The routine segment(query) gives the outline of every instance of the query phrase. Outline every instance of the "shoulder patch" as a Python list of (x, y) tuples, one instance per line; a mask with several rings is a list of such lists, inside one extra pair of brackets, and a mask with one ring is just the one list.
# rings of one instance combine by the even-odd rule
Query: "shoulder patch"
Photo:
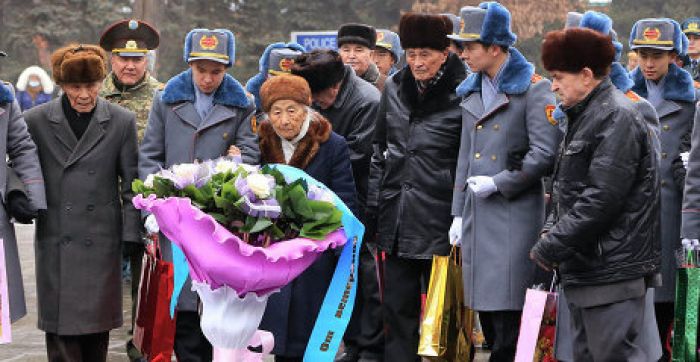
[(633, 102), (636, 103), (640, 101), (640, 97), (634, 91), (630, 90), (629, 91), (625, 93), (625, 96)]
[(253, 115), (251, 118), (251, 126), (252, 132), (256, 134), (258, 133), (257, 116)]
[(545, 114), (548, 121), (552, 126), (556, 126), (558, 123), (554, 116), (554, 112), (556, 108), (555, 105), (550, 104), (545, 106)]
[(536, 83), (542, 80), (543, 78), (542, 76), (534, 72), (531, 78), (531, 83)]

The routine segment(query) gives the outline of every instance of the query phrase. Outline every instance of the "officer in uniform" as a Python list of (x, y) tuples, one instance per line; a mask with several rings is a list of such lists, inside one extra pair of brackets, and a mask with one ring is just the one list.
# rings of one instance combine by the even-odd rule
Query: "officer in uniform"
[[(118, 21), (106, 28), (100, 39), (100, 46), (110, 54), (111, 71), (104, 80), (100, 95), (109, 101), (136, 113), (138, 142), (142, 140), (145, 130), (155, 91), (163, 89), (163, 84), (151, 76), (147, 70), (149, 61), (148, 52), (157, 48), (159, 44), (159, 34), (152, 26), (145, 22), (131, 19)], [(142, 243), (125, 243), (122, 253), (131, 265), (132, 331), (136, 314), (136, 302), (140, 280), (141, 269), (144, 247)], [(140, 353), (130, 339), (127, 343), (127, 354), (132, 361), (142, 358)]]
[(106, 78), (100, 95), (111, 102), (116, 103), (136, 113), (137, 120), (138, 141), (142, 141), (155, 91), (163, 89), (163, 84), (150, 75), (148, 71), (149, 56), (148, 52), (157, 48), (160, 40), (158, 31), (143, 20), (120, 20), (105, 29), (100, 40), (100, 46), (111, 54), (111, 71)]
[(689, 42), (687, 53), (689, 60), (684, 66), (684, 69), (689, 72), (695, 81), (700, 81), (700, 17), (692, 17), (684, 21), (682, 25), (682, 31), (687, 37)]
[(681, 247), (680, 237), (682, 189), (675, 184), (672, 163), (678, 157), (682, 138), (691, 132), (695, 108), (696, 94), (690, 74), (677, 66), (675, 62), (676, 57), (686, 55), (684, 35), (679, 24), (674, 19), (641, 19), (633, 26), (629, 42), (630, 48), (638, 53), (639, 65), (631, 74), (634, 84), (632, 91), (648, 100), (656, 108), (661, 128), (660, 134), (661, 156), (659, 167), (661, 183), (661, 200), (660, 237), (662, 249), (662, 286), (655, 290), (655, 305), (657, 321), (661, 338), (666, 340), (673, 321), (676, 264), (675, 251)]
[(304, 47), (298, 43), (292, 42), (286, 44), (282, 42), (277, 42), (267, 46), (259, 61), (259, 73), (255, 75), (247, 81), (245, 87), (248, 92), (254, 96), (256, 107), (256, 113), (262, 113), (263, 111), (259, 94), (261, 86), (269, 77), (278, 75), (291, 73), (291, 66), (294, 62), (302, 53), (306, 51)]
[(544, 223), (545, 202), (542, 178), (552, 171), (561, 134), (553, 115), (555, 98), (549, 81), (534, 73), (534, 68), (514, 46), (516, 35), (511, 32), (510, 12), (497, 2), (485, 2), (476, 7), (463, 7), (460, 13), (462, 27), (458, 33), (448, 37), (463, 43), (465, 59), (472, 72), (457, 88), (457, 95), (461, 97), (462, 130), (452, 207), (453, 222), (449, 232), (450, 242), (462, 245), (465, 304), (478, 312), (484, 331), (491, 331), (492, 348), (490, 361), (513, 361), (521, 315), (527, 288), (535, 282), (536, 270), (528, 259), (529, 250), (537, 239)]
[(401, 48), (399, 36), (395, 33), (386, 29), (377, 29), (377, 39), (375, 49), (372, 55), (372, 60), (379, 70), (380, 73), (388, 77), (393, 74), (399, 69), (398, 65), (403, 54), (403, 49)]

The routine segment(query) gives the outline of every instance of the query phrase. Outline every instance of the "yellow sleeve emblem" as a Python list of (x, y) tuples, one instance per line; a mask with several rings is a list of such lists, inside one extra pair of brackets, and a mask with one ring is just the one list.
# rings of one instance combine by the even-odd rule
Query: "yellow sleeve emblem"
[(636, 103), (640, 101), (640, 97), (634, 92), (630, 90), (629, 91), (625, 93), (625, 96), (633, 102)]
[(548, 122), (554, 126), (555, 126), (559, 123), (557, 121), (554, 117), (554, 112), (556, 108), (554, 105), (549, 104), (545, 106), (545, 114), (548, 121)]
[(531, 80), (532, 84), (536, 83), (542, 80), (543, 78), (542, 76), (536, 73), (534, 73), (531, 78)]

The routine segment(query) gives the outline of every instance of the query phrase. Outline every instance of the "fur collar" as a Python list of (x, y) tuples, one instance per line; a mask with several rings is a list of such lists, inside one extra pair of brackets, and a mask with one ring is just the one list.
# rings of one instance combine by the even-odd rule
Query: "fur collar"
[(466, 77), (466, 69), (458, 56), (450, 52), (443, 69), (444, 73), (434, 86), (430, 87), (426, 92), (422, 100), (419, 98), (416, 82), (409, 67), (405, 66), (403, 69), (393, 76), (393, 79), (398, 81), (400, 96), (411, 109), (417, 109), (424, 113), (431, 113), (445, 108), (449, 106), (450, 98), (450, 94), (454, 94), (456, 86)]
[[(694, 102), (696, 98), (693, 80), (689, 73), (683, 70), (674, 64), (671, 64), (664, 84), (663, 95), (664, 100), (690, 102)], [(636, 93), (644, 98), (648, 98), (648, 91), (645, 80), (642, 73), (638, 67), (630, 73), (634, 84), (632, 90)]]
[(615, 87), (624, 93), (628, 92), (634, 85), (629, 73), (619, 62), (613, 62), (611, 68), (610, 74), (609, 76), (611, 80)]
[(0, 81), (0, 104), (4, 104), (13, 102), (15, 98), (14, 96), (14, 92), (11, 85), (7, 84), (4, 84), (4, 83)]
[[(168, 80), (162, 95), (162, 99), (165, 103), (170, 104), (182, 102), (195, 102), (195, 94), (194, 85), (192, 81), (192, 71), (189, 69)], [(226, 74), (222, 83), (214, 94), (214, 104), (219, 104), (227, 106), (247, 108), (250, 103), (245, 91), (238, 81), (228, 74)]]
[[(305, 169), (315, 157), (320, 147), (320, 145), (328, 140), (332, 131), (332, 127), (329, 121), (319, 114), (314, 111), (313, 117), (306, 135), (300, 140), (292, 156), (288, 165), (296, 167), (300, 169)], [(285, 164), (284, 154), (282, 150), (281, 140), (274, 130), (269, 120), (266, 120), (260, 123), (258, 132), (262, 163), (276, 163)]]
[[(510, 58), (504, 68), (499, 86), (499, 92), (507, 94), (521, 94), (526, 92), (529, 88), (532, 82), (532, 77), (534, 73), (534, 66), (526, 60), (522, 54), (512, 46), (509, 50)], [(457, 94), (462, 97), (474, 92), (481, 92), (481, 86), (482, 76), (481, 72), (473, 73), (457, 87)]]

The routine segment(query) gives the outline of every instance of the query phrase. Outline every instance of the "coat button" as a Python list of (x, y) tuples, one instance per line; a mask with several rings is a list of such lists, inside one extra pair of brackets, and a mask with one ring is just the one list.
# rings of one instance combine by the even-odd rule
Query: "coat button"
[(496, 155), (492, 155), (491, 158), (492, 161), (496, 161), (497, 160), (497, 156)]
[(88, 173), (89, 175), (93, 175), (97, 172), (94, 170), (89, 170)]
[(475, 128), (478, 130), (479, 130), (483, 129), (483, 125), (479, 125)]
[(72, 209), (72, 205), (71, 203), (67, 203), (65, 206), (65, 210), (70, 211)]
[(661, 186), (666, 186), (667, 183), (666, 180), (662, 180), (661, 182)]
[(670, 130), (670, 126), (668, 124), (664, 124), (666, 125), (662, 125), (664, 126), (662, 127), (664, 131), (668, 131)]
[(85, 243), (84, 241), (85, 246), (91, 246), (93, 244), (92, 240), (88, 238), (89, 239), (85, 239)]
[(93, 211), (95, 208), (95, 206), (93, 205), (88, 205), (87, 208), (88, 211)]
[(668, 156), (669, 155), (665, 152), (663, 152), (662, 154), (661, 152), (661, 157), (662, 159), (666, 159)]
[(411, 184), (407, 183), (406, 182), (403, 186), (404, 190), (410, 190), (412, 188)]
[(500, 125), (497, 124), (493, 126), (493, 129), (497, 131), (500, 129)]
[(481, 158), (481, 154), (479, 153), (475, 153), (475, 159), (479, 159)]
[(69, 245), (71, 241), (71, 237), (69, 236), (67, 236), (63, 238), (62, 243), (64, 246), (68, 246)]

